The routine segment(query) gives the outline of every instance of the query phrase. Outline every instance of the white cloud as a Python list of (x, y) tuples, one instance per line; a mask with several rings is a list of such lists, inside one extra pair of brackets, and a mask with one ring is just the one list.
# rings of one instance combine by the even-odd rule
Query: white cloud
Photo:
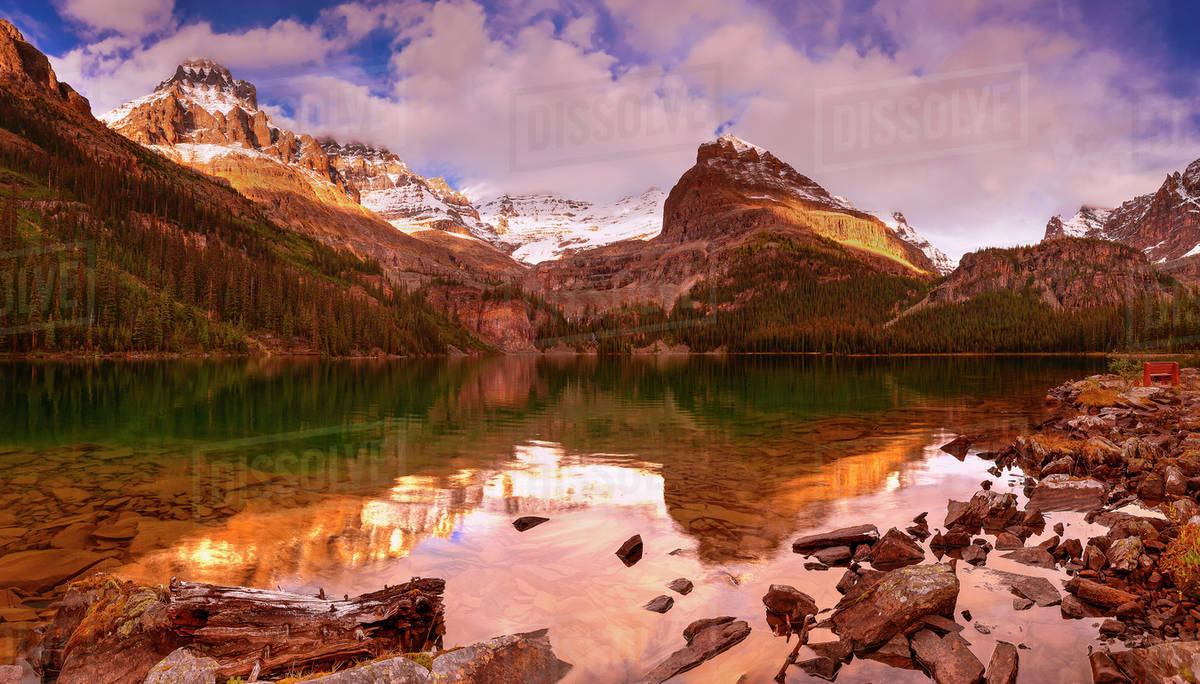
[(138, 36), (147, 35), (164, 28), (169, 24), (174, 8), (174, 0), (58, 0), (55, 4), (61, 14), (80, 23), (95, 32), (114, 31), (127, 36)]

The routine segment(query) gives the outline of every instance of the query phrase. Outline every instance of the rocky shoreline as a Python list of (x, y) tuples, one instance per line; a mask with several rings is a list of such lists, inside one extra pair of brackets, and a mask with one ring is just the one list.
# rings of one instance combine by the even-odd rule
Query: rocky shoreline
[[(985, 481), (969, 501), (949, 501), (942, 527), (932, 534), (924, 512), (903, 532), (894, 528), (883, 535), (870, 523), (795, 539), (792, 550), (811, 557), (810, 569), (846, 567), (837, 589), (844, 595), (831, 612), (818, 610), (811, 598), (792, 587), (775, 585), (763, 600), (778, 633), (800, 632), (807, 644), (795, 651), (780, 675), (793, 663), (809, 674), (830, 680), (854, 657), (867, 657), (901, 667), (919, 667), (938, 683), (1014, 682), (1018, 671), (1020, 645), (998, 642), (987, 667), (971, 652), (955, 613), (960, 564), (978, 566), (1013, 594), (1013, 620), (1033, 606), (1059, 606), (1063, 620), (1097, 619), (1100, 648), (1082, 645), (1095, 682), (1196, 681), (1200, 655), (1200, 443), (1200, 371), (1184, 369), (1179, 387), (1138, 387), (1117, 376), (1095, 376), (1053, 388), (1046, 397), (1054, 415), (1001, 451), (975, 454), (993, 462), (992, 475), (1022, 478), (1027, 504), (1019, 509), (1016, 494), (992, 491), (993, 481)], [(1108, 533), (1082, 538), (1071, 536), (1061, 521), (1047, 538), (1028, 546), (1025, 541), (1045, 533), (1047, 512), (1076, 511)], [(991, 553), (1025, 565), (1060, 572), (1062, 591), (1046, 578), (985, 568)], [(942, 448), (962, 460), (969, 453), (970, 439), (962, 436)], [(923, 540), (939, 562), (927, 565)], [(968, 626), (972, 617), (964, 610), (959, 615)], [(981, 634), (989, 628), (975, 622)]]
[[(1184, 369), (1179, 387), (1138, 387), (1117, 376), (1096, 376), (1055, 387), (1046, 396), (1051, 417), (998, 451), (973, 450), (970, 436), (962, 436), (941, 447), (957, 459), (984, 459), (991, 475), (967, 501), (948, 500), (945, 511), (913, 511), (912, 523), (883, 531), (869, 521), (793, 539), (792, 551), (804, 557), (807, 570), (840, 572), (837, 603), (823, 607), (801, 587), (774, 583), (762, 598), (766, 628), (791, 643), (780, 649), (779, 681), (810, 675), (832, 681), (855, 658), (926, 674), (936, 682), (1016, 682), (1025, 643), (987, 640), (990, 658), (971, 651), (972, 639), (996, 629), (964, 611), (960, 595), (968, 576), (1010, 596), (1012, 623), (1021, 623), (1023, 611), (1056, 607), (1063, 620), (1092, 620), (1096, 640), (1062, 656), (1089, 665), (1095, 682), (1196, 681), (1200, 653), (1200, 371)], [(546, 631), (514, 634), (447, 650), (440, 644), (440, 580), (412, 580), (435, 583), (437, 609), (425, 638), (373, 642), (383, 623), (365, 618), (338, 628), (363, 645), (285, 672), (276, 660), (196, 637), (204, 631), (181, 608), (186, 593), (237, 597), (257, 590), (173, 582), (169, 587), (132, 586), (100, 573), (36, 593), (58, 597), (31, 617), (50, 620), (40, 647), (28, 656), (42, 675), (57, 673), (65, 681), (87, 681), (96, 670), (71, 670), (67, 663), (106, 663), (106, 655), (141, 648), (137, 671), (121, 681), (224, 681), (231, 676), (281, 682), (299, 673), (309, 682), (436, 681), (559, 681), (571, 668), (555, 656)], [(680, 647), (660, 662), (640, 664), (643, 681), (667, 681), (729, 650), (731, 659), (762, 617), (717, 616), (688, 623)], [(347, 606), (366, 598), (302, 597), (264, 592), (273, 604)], [(646, 549), (636, 534), (616, 553), (628, 567), (663, 549)], [(644, 609), (664, 614), (693, 587), (681, 577), (668, 585), (679, 596), (654, 599)], [(26, 667), (0, 666), (0, 683), (31, 675)], [(546, 523), (548, 519), (527, 516), (513, 521), (518, 532)], [(283, 653), (275, 635), (251, 650)], [(14, 611), (30, 589), (6, 590)], [(304, 620), (275, 616), (276, 624), (300, 625)], [(116, 586), (119, 602), (103, 597)], [(996, 483), (1023, 490), (1021, 497)], [(205, 608), (206, 622), (219, 612)], [(1010, 568), (1028, 566), (1028, 575)]]

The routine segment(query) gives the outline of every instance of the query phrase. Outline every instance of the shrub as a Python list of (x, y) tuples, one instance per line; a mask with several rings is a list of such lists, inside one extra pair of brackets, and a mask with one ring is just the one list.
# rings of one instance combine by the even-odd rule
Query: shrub
[(1120, 376), (1128, 381), (1136, 380), (1141, 375), (1142, 369), (1142, 364), (1135, 359), (1126, 357), (1115, 357), (1110, 360), (1108, 367), (1110, 372)]
[(1181, 527), (1178, 536), (1170, 542), (1160, 558), (1160, 567), (1165, 574), (1170, 577), (1181, 594), (1194, 599), (1200, 597), (1200, 525), (1186, 524)]

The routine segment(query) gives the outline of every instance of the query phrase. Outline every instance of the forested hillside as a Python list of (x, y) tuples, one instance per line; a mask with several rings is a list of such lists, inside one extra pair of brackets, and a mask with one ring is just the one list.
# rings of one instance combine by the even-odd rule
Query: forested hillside
[(196, 352), (305, 351), (334, 355), (379, 353), (414, 354), (445, 352), (447, 345), (478, 346), (466, 333), (429, 308), (419, 294), (397, 294), (384, 285), (379, 266), (270, 223), (230, 188), (165, 160), (106, 130), (85, 113), (24, 82), (11, 72), (0, 83), (0, 268), (3, 272), (0, 312), (0, 352)]
[[(955, 276), (934, 283), (873, 270), (831, 242), (800, 244), (781, 236), (764, 236), (737, 251), (728, 269), (699, 283), (669, 311), (654, 306), (630, 307), (603, 315), (556, 321), (546, 328), (546, 344), (594, 345), (604, 351), (629, 351), (661, 340), (670, 346), (682, 344), (694, 351), (821, 353), (996, 353), (1093, 352), (1148, 349), (1168, 351), (1194, 350), (1200, 338), (1200, 290), (1157, 274), (1148, 279), (1159, 285), (1126, 293), (1112, 291), (1108, 278), (1122, 275), (1110, 272), (1098, 285), (1086, 279), (1064, 279), (1078, 303), (1073, 306), (1051, 305), (1045, 283), (1027, 276), (993, 280), (993, 288), (972, 293), (969, 297), (915, 307), (930, 291), (945, 287)], [(986, 251), (1005, 260), (1029, 248)]]

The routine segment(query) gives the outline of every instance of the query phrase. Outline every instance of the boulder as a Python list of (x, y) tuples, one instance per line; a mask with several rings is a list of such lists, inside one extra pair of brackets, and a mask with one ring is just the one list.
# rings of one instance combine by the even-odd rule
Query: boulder
[(1043, 478), (1050, 475), (1061, 474), (1065, 474), (1069, 475), (1072, 471), (1074, 466), (1074, 459), (1069, 456), (1063, 456), (1053, 460), (1043, 468), (1040, 474)]
[(915, 633), (910, 640), (912, 651), (917, 661), (938, 684), (974, 684), (983, 678), (985, 671), (984, 666), (971, 651), (967, 642), (958, 633), (951, 633), (940, 637), (930, 630), (924, 629)]
[(909, 565), (917, 564), (925, 560), (925, 554), (922, 548), (918, 545), (907, 535), (895, 528), (891, 528), (882, 538), (871, 547), (868, 558), (874, 568), (886, 571)]
[(1112, 660), (1128, 680), (1135, 682), (1172, 682), (1195, 681), (1196, 673), (1200, 671), (1200, 641), (1165, 643), (1144, 648), (1136, 648), (1110, 654)]
[(768, 592), (761, 598), (767, 612), (786, 619), (793, 625), (802, 625), (805, 618), (818, 612), (818, 607), (813, 598), (789, 585), (770, 585)]
[(975, 544), (970, 544), (963, 548), (959, 554), (959, 558), (965, 562), (974, 565), (979, 565), (986, 562), (987, 552), (985, 548)]
[(1137, 601), (1137, 597), (1129, 592), (1081, 577), (1074, 577), (1065, 584), (1066, 590), (1080, 599), (1087, 602), (1110, 608), (1115, 608), (1131, 601)]
[(1107, 485), (1097, 480), (1089, 478), (1077, 478), (1064, 474), (1056, 474), (1045, 477), (1035, 486), (1027, 506), (1043, 511), (1074, 511), (1089, 512), (1099, 507), (1107, 493)]
[(1129, 680), (1121, 671), (1108, 653), (1096, 651), (1090, 655), (1089, 659), (1092, 676), (1093, 684), (1128, 684)]
[(1165, 471), (1164, 489), (1166, 494), (1177, 496), (1184, 496), (1187, 492), (1187, 479), (1183, 472), (1176, 466), (1168, 466)]
[(534, 632), (503, 636), (448, 652), (434, 659), (431, 669), (433, 681), (449, 681), (476, 684), (482, 684), (490, 682), (521, 682), (525, 684), (551, 684), (565, 677), (572, 665), (558, 659), (552, 650), (547, 629)]
[(860, 525), (835, 530), (828, 532), (800, 537), (793, 542), (793, 552), (807, 555), (814, 551), (825, 548), (840, 546), (854, 546), (858, 544), (872, 544), (880, 539), (878, 528), (874, 525)]
[(871, 581), (862, 580), (840, 600), (831, 618), (834, 631), (844, 640), (849, 642), (856, 652), (865, 652), (883, 645), (896, 635), (918, 624), (928, 615), (952, 615), (961, 585), (950, 564), (937, 564), (909, 566), (891, 571)]
[(634, 565), (641, 559), (643, 551), (643, 543), (640, 535), (635, 534), (624, 542), (615, 553), (627, 567)]
[(143, 684), (215, 684), (217, 679), (218, 663), (214, 659), (197, 655), (187, 648), (180, 648), (173, 651), (150, 670), (145, 679)]
[(944, 523), (946, 527), (962, 527), (973, 532), (986, 523), (1001, 527), (1017, 515), (1016, 494), (986, 490), (975, 493), (969, 502), (964, 503), (952, 501), (948, 504), (946, 517)]
[(1024, 542), (1017, 535), (1007, 532), (1000, 532), (996, 537), (995, 549), (999, 550), (1010, 550), (1024, 547)]
[(1113, 571), (1124, 573), (1132, 572), (1138, 568), (1139, 560), (1145, 549), (1139, 537), (1125, 537), (1112, 542), (1106, 555), (1107, 562)]
[(985, 680), (986, 684), (1015, 684), (1019, 667), (1019, 654), (1016, 646), (1008, 642), (998, 641), (994, 649), (986, 669)]
[(696, 667), (744, 640), (752, 630), (746, 621), (735, 621), (733, 617), (711, 618), (695, 621), (682, 631), (687, 645), (673, 653), (648, 672), (644, 679), (650, 682), (662, 682)]

